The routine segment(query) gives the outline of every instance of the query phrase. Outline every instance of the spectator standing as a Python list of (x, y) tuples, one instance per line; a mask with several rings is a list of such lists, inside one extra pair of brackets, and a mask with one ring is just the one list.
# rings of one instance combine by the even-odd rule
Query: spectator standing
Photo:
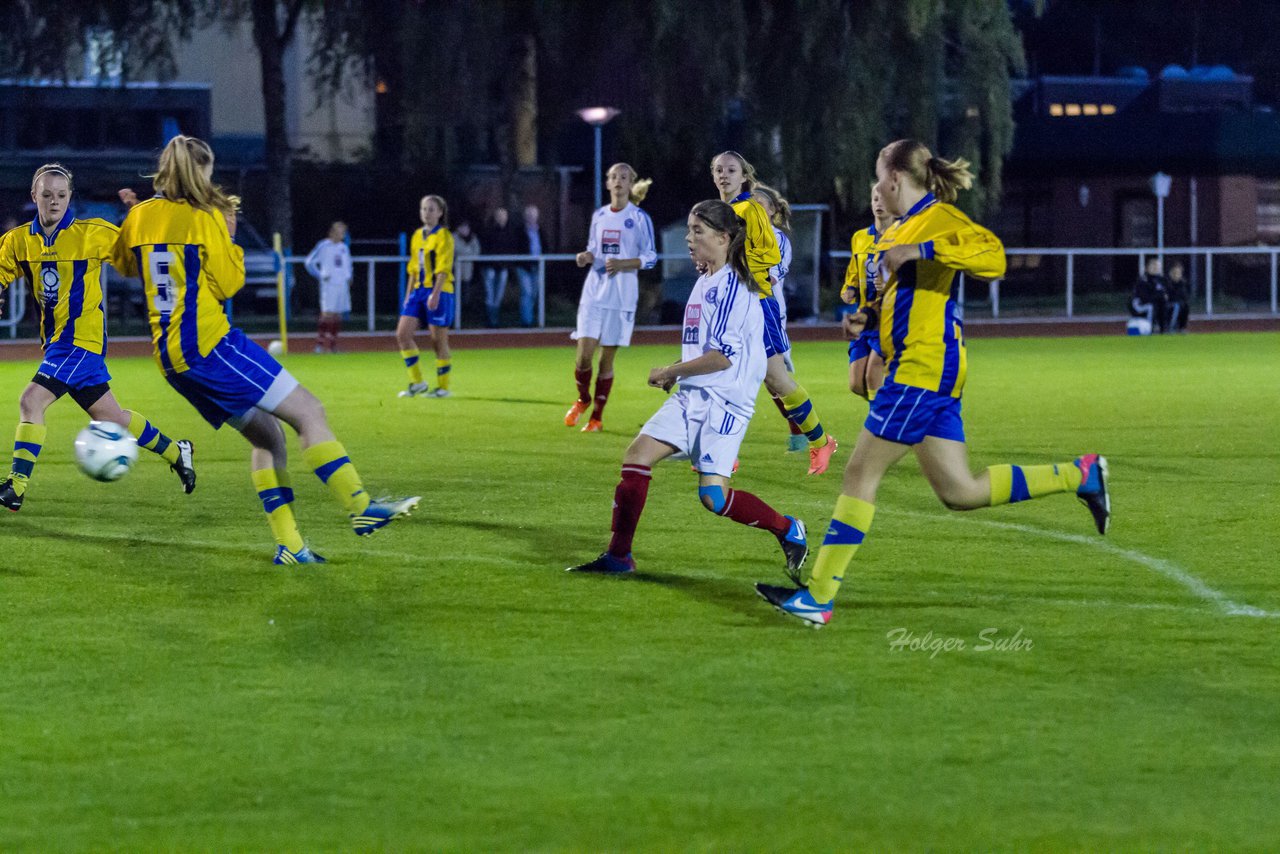
[(458, 286), (469, 286), (473, 280), (475, 263), (470, 259), (482, 253), (482, 246), (478, 236), (474, 232), (469, 221), (463, 220), (454, 231), (455, 257), (458, 261)]
[[(518, 253), (517, 235), (512, 230), (507, 209), (499, 206), (492, 213), (486, 227), (479, 236), (484, 253), (488, 255), (509, 255)], [(497, 327), (500, 323), (500, 309), (510, 271), (510, 262), (492, 262), (484, 264), (481, 268), (485, 291), (485, 301), (488, 327)]]
[[(538, 265), (534, 262), (524, 262), (515, 267), (521, 290), (519, 311), (521, 325), (526, 328), (534, 325), (534, 310), (536, 298)], [(543, 254), (544, 246), (543, 236), (539, 224), (540, 212), (536, 205), (527, 205), (523, 212), (523, 228), (517, 238), (520, 243), (516, 253), (537, 256)]]
[(319, 241), (305, 260), (305, 268), (319, 283), (320, 299), (320, 311), (315, 352), (335, 352), (344, 314), (349, 313), (351, 309), (350, 289), (352, 278), (352, 264), (350, 252), (346, 243), (347, 227), (345, 223), (336, 220), (331, 226), (326, 238)]

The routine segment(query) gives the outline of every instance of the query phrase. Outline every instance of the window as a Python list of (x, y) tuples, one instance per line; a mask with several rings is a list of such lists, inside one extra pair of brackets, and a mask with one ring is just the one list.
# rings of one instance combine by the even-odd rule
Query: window
[(1280, 180), (1258, 180), (1257, 185), (1257, 221), (1258, 239), (1263, 242), (1273, 244), (1280, 243)]

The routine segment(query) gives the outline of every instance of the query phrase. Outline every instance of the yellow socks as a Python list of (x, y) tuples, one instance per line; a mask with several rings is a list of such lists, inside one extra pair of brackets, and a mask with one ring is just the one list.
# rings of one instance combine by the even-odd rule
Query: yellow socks
[(341, 443), (335, 440), (316, 444), (304, 449), (302, 453), (305, 462), (326, 485), (349, 514), (359, 514), (364, 512), (372, 501), (365, 491), (358, 474)]
[(436, 359), (437, 388), (448, 390), (450, 385), (451, 359)]
[(139, 446), (155, 453), (160, 456), (171, 465), (177, 464), (179, 457), (179, 448), (168, 437), (157, 429), (142, 415), (134, 411), (129, 411), (129, 422), (128, 429), (135, 437)]
[(21, 421), (16, 428), (11, 471), (12, 485), (15, 493), (19, 496), (23, 495), (33, 471), (35, 463), (45, 441), (47, 433), (47, 425)]
[(811, 448), (822, 447), (829, 441), (813, 408), (811, 400), (805, 389), (797, 384), (796, 388), (791, 392), (780, 397), (785, 408), (788, 419), (798, 425), (809, 441)]
[(278, 544), (295, 553), (301, 550), (304, 546), (291, 506), (294, 497), (286, 471), (272, 469), (259, 469), (251, 472), (252, 482), (261, 501), (274, 537)]
[(833, 601), (843, 579), (844, 573), (857, 551), (872, 523), (875, 506), (865, 501), (843, 494), (838, 497), (833, 515), (817, 557), (808, 586), (811, 595), (816, 602), (823, 604)]
[(410, 383), (419, 384), (423, 382), (423, 377), (419, 360), (420, 350), (415, 346), (414, 348), (400, 351), (407, 369)]
[(1073, 462), (1060, 464), (1030, 466), (998, 465), (988, 468), (991, 489), (990, 506), (1014, 503), (1051, 494), (1075, 492), (1081, 484), (1081, 471)]

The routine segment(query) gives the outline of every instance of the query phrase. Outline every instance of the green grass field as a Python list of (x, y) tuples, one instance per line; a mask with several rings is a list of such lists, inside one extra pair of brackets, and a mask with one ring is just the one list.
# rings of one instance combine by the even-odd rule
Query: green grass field
[[(58, 404), (24, 509), (0, 519), (0, 849), (351, 849), (582, 850), (1272, 848), (1280, 837), (1280, 582), (1276, 569), (1280, 335), (1239, 335), (973, 341), (965, 413), (973, 464), (1057, 462), (1094, 449), (1110, 456), (1115, 514), (1111, 535), (1097, 538), (1086, 510), (1066, 495), (964, 515), (942, 510), (910, 458), (886, 478), (874, 528), (848, 575), (831, 626), (815, 633), (775, 613), (752, 593), (752, 581), (783, 581), (776, 542), (701, 510), (687, 463), (659, 466), (634, 549), (641, 571), (628, 579), (568, 576), (562, 570), (603, 550), (622, 450), (663, 397), (642, 384), (649, 366), (673, 359), (677, 346), (624, 350), (604, 435), (583, 435), (559, 423), (572, 394), (570, 350), (457, 351), (452, 400), (396, 399), (404, 378), (395, 353), (288, 357), (287, 365), (326, 402), (332, 422), (373, 492), (424, 495), (421, 512), (372, 538), (360, 540), (296, 454), (293, 467), (301, 530), (330, 566), (272, 567), (273, 543), (247, 474), (247, 444), (229, 429), (214, 433), (144, 359), (112, 361), (116, 394), (174, 436), (194, 438), (200, 485), (188, 498), (162, 463), (148, 455), (118, 484), (95, 484), (76, 472), (70, 446), (85, 418), (69, 400)], [(785, 425), (763, 398), (744, 444), (736, 484), (807, 520), (816, 547), (839, 489), (839, 473), (806, 479), (804, 455), (784, 455)], [(845, 391), (845, 357), (838, 343), (797, 347), (799, 372), (847, 459), (866, 407)], [(967, 642), (963, 651), (894, 649), (893, 630)], [(14, 402), (35, 366), (0, 362), (0, 390)], [(1031, 648), (980, 651), (984, 629)]]

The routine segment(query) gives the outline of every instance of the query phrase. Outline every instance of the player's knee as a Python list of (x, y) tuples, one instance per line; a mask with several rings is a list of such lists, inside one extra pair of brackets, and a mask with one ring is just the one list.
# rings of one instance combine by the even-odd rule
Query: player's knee
[(965, 511), (987, 506), (989, 502), (986, 496), (979, 497), (972, 491), (953, 486), (936, 491), (937, 497), (946, 508), (953, 511)]
[(718, 485), (699, 486), (698, 494), (701, 502), (705, 508), (717, 514), (721, 513), (724, 508), (726, 503), (726, 499), (723, 488)]

